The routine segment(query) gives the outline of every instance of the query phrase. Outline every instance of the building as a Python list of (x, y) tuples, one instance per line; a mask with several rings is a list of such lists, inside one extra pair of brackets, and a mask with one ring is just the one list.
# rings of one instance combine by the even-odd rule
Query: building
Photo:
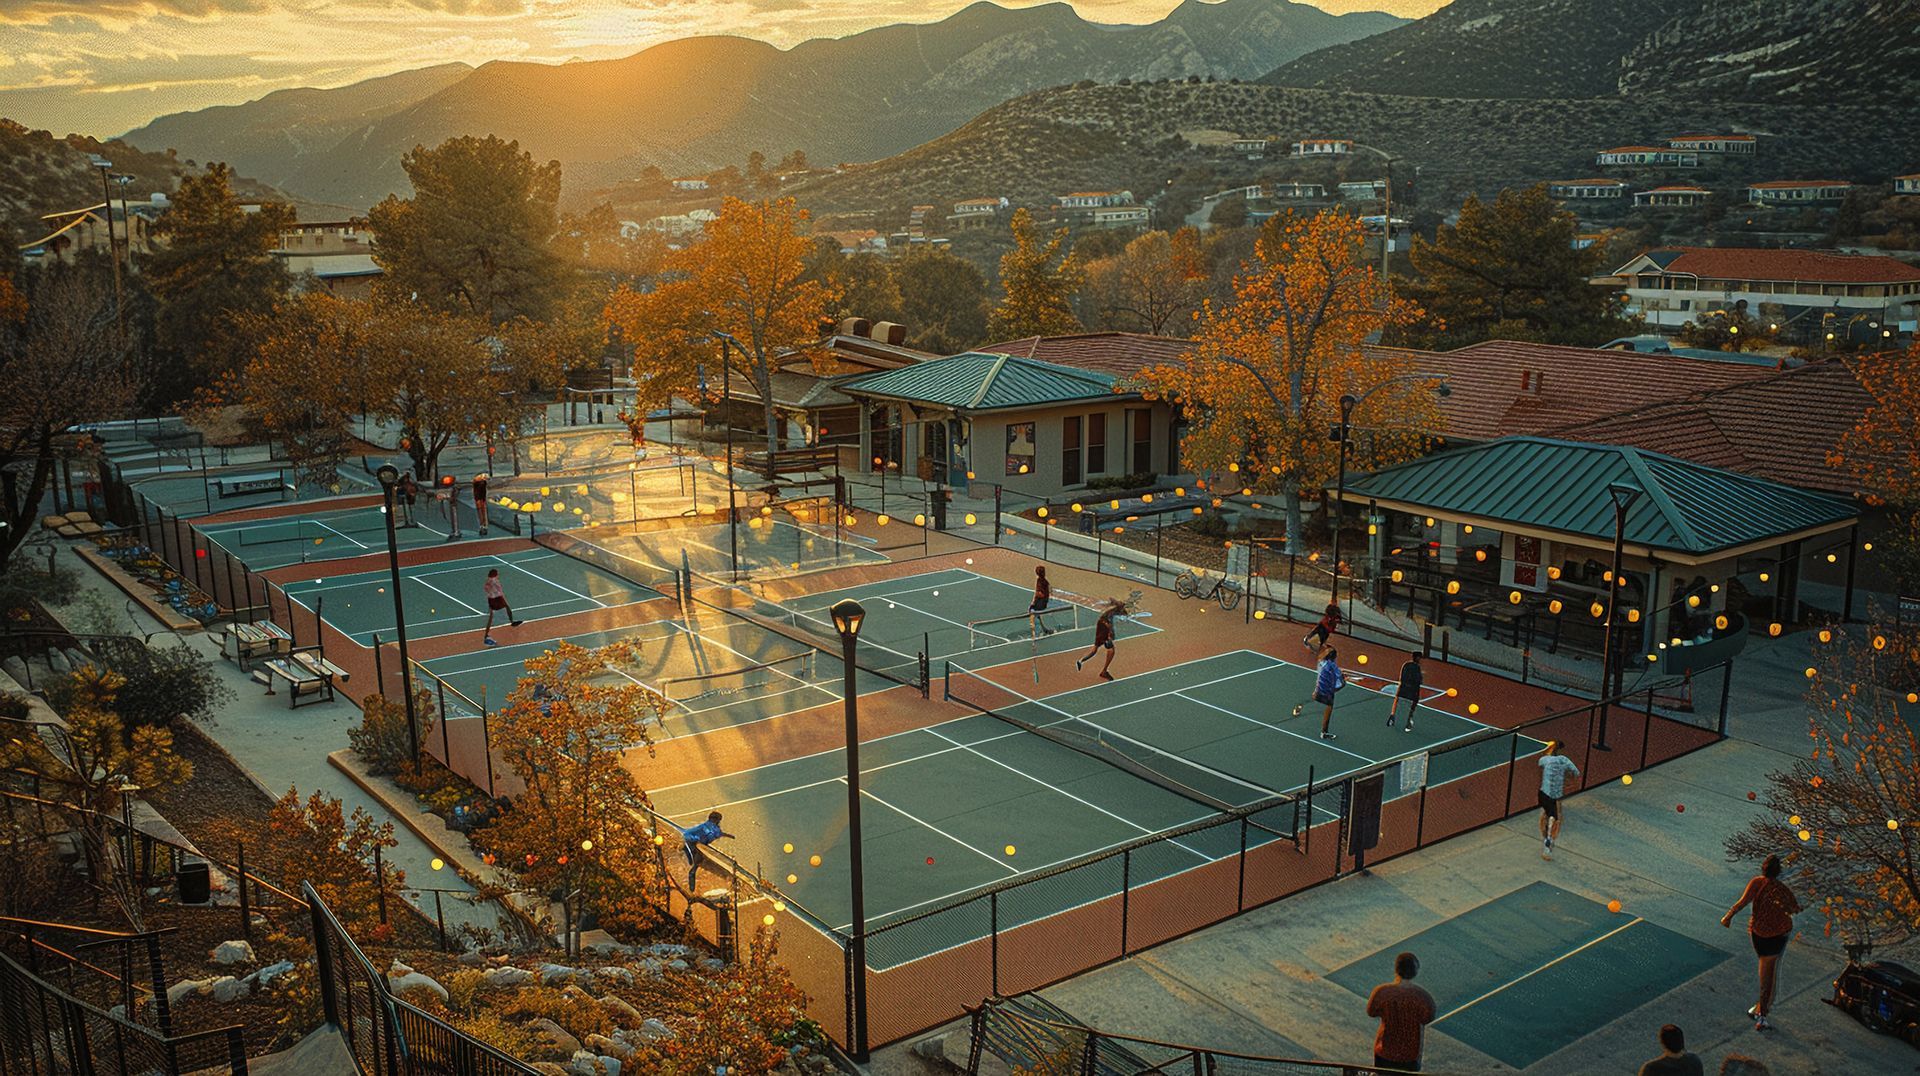
[(1363, 200), (1384, 198), (1387, 193), (1387, 182), (1383, 179), (1342, 182), (1338, 185), (1339, 197), (1346, 200)]
[(998, 220), (998, 215), (1009, 207), (1009, 200), (1003, 196), (963, 200), (954, 204), (952, 213), (947, 218), (951, 226), (957, 230), (969, 228), (990, 226)]
[(1294, 181), (1285, 181), (1248, 188), (1248, 190), (1260, 192), (1247, 194), (1250, 199), (1294, 200), (1311, 200), (1326, 199), (1328, 190), (1323, 184)]
[(1662, 207), (1686, 207), (1704, 204), (1711, 195), (1711, 191), (1704, 187), (1689, 184), (1663, 185), (1646, 191), (1635, 192), (1633, 204), (1637, 208)]
[(709, 184), (707, 179), (699, 177), (682, 177), (671, 180), (671, 185), (674, 190), (681, 191), (704, 191), (709, 189)]
[(718, 214), (709, 209), (695, 209), (684, 214), (666, 215), (650, 219), (646, 224), (646, 229), (674, 237), (687, 236), (701, 231), (708, 222), (717, 219)]
[(1895, 177), (1893, 183), (1894, 193), (1898, 195), (1920, 195), (1920, 173)]
[(1338, 139), (1303, 139), (1291, 145), (1291, 157), (1307, 157), (1333, 155), (1344, 155), (1352, 153), (1355, 144), (1352, 140)]
[(1657, 328), (1677, 328), (1708, 310), (1746, 307), (1757, 312), (1762, 305), (1779, 306), (1788, 337), (1813, 339), (1836, 317), (1850, 324), (1855, 317), (1880, 324), (1886, 331), (1912, 332), (1920, 302), (1920, 269), (1890, 257), (1786, 249), (1667, 247), (1645, 251), (1614, 271), (1612, 283), (1625, 288), (1629, 309)]
[[(937, 356), (905, 346), (906, 327), (890, 322), (873, 323), (858, 317), (844, 319), (826, 337), (803, 353), (779, 359), (769, 377), (776, 419), (781, 426), (781, 444), (791, 448), (829, 446), (853, 447), (861, 442), (861, 404), (837, 388), (840, 381), (928, 362)], [(735, 376), (728, 386), (725, 420), (737, 430), (765, 434), (766, 411), (753, 379)], [(897, 446), (890, 448), (888, 430), (879, 430), (873, 441), (887, 458), (898, 460)], [(719, 386), (708, 384), (717, 397)]]
[(1620, 180), (1601, 178), (1553, 181), (1548, 184), (1549, 194), (1555, 198), (1568, 199), (1620, 199), (1626, 194), (1627, 184)]
[(1072, 210), (1086, 210), (1126, 205), (1133, 205), (1134, 199), (1132, 192), (1127, 190), (1108, 190), (1076, 192), (1056, 197), (1060, 208)]
[(279, 236), (279, 252), (285, 255), (302, 256), (342, 254), (370, 254), (373, 247), (373, 238), (364, 221), (341, 220), (337, 221), (303, 222), (282, 230)]
[(284, 256), (284, 252), (275, 251), (283, 256), (283, 261), (297, 289), (305, 291), (324, 291), (341, 298), (352, 299), (367, 299), (371, 297), (373, 285), (384, 272), (370, 253), (339, 253)]
[(1803, 180), (1799, 181), (1770, 181), (1752, 184), (1747, 189), (1748, 202), (1768, 206), (1837, 203), (1844, 200), (1852, 185), (1846, 181), (1830, 180)]
[(1239, 138), (1232, 142), (1232, 151), (1236, 154), (1242, 155), (1249, 160), (1258, 160), (1264, 158), (1273, 140), (1266, 138)]
[(1596, 163), (1601, 166), (1681, 167), (1694, 167), (1700, 164), (1699, 152), (1660, 147), (1629, 145), (1603, 150), (1597, 154)]
[(1094, 227), (1143, 227), (1149, 225), (1151, 218), (1151, 208), (1144, 206), (1115, 206), (1093, 209), (1090, 215), (1090, 225)]
[(1744, 155), (1752, 156), (1756, 148), (1756, 138), (1750, 135), (1738, 135), (1686, 134), (1667, 139), (1667, 146), (1672, 149), (1707, 154)]
[(108, 252), (110, 229), (114, 248), (127, 258), (129, 268), (135, 264), (133, 258), (150, 252), (156, 247), (150, 229), (171, 204), (165, 194), (155, 193), (148, 201), (130, 203), (117, 199), (110, 210), (105, 202), (73, 210), (43, 214), (40, 237), (17, 247), (23, 258), (30, 262), (71, 262), (83, 251)]

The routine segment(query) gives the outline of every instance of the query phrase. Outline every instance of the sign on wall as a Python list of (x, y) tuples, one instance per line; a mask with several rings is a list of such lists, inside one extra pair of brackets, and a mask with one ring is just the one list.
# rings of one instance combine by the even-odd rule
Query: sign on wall
[(1035, 438), (1035, 422), (1009, 423), (1006, 427), (1006, 466), (1005, 471), (1006, 475), (1033, 474), (1036, 455)]

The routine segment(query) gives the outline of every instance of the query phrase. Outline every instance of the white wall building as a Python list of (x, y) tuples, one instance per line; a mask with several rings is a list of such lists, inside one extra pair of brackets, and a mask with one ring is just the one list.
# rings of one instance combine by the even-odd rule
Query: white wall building
[(1596, 157), (1596, 163), (1601, 166), (1678, 167), (1694, 167), (1700, 164), (1699, 152), (1672, 149), (1667, 147), (1639, 146), (1621, 146), (1600, 151)]
[(1291, 156), (1298, 157), (1351, 154), (1355, 144), (1352, 140), (1334, 139), (1303, 139), (1291, 145)]
[(1757, 315), (1762, 304), (1784, 307), (1789, 320), (1809, 315), (1824, 322), (1828, 314), (1845, 320), (1862, 314), (1891, 330), (1912, 333), (1920, 305), (1920, 269), (1883, 255), (1854, 255), (1787, 249), (1668, 247), (1645, 251), (1617, 269), (1613, 277), (1625, 288), (1629, 312), (1642, 315), (1650, 325), (1670, 330), (1697, 319), (1704, 312), (1744, 306)]
[(1751, 135), (1740, 135), (1684, 134), (1667, 139), (1668, 148), (1709, 154), (1754, 155), (1757, 140)]
[(1805, 180), (1801, 181), (1770, 181), (1752, 184), (1747, 188), (1748, 202), (1764, 205), (1802, 205), (1843, 201), (1852, 184), (1836, 180)]
[(1625, 196), (1627, 186), (1624, 181), (1604, 178), (1588, 178), (1583, 179), (1552, 181), (1548, 186), (1550, 196), (1563, 199), (1619, 199)]

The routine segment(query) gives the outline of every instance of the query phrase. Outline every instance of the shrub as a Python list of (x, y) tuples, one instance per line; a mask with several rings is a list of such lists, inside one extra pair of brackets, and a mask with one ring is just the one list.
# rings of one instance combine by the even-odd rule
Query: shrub
[[(370, 694), (362, 700), (362, 722), (348, 731), (349, 746), (373, 774), (384, 776), (398, 774), (412, 765), (414, 737), (409, 735), (404, 701), (392, 700), (381, 694)], [(416, 710), (419, 716), (418, 740), (424, 741), (434, 726), (434, 712), (431, 693), (420, 691), (416, 693)]]
[(184, 644), (157, 648), (126, 647), (117, 652), (113, 664), (126, 681), (117, 699), (117, 709), (129, 726), (169, 727), (181, 719), (204, 721), (212, 718), (215, 707), (233, 696), (205, 656)]

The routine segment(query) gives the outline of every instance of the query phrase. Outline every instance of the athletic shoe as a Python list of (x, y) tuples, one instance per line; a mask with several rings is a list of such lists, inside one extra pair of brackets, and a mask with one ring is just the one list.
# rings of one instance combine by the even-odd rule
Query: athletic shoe
[(1750, 1019), (1757, 1020), (1760, 1016), (1756, 1005), (1750, 1006), (1748, 1010), (1746, 1010), (1746, 1014)]
[(1545, 844), (1548, 851), (1552, 851), (1555, 839), (1550, 836), (1545, 839)]
[(1075, 665), (1077, 671), (1083, 668), (1085, 659), (1077, 659)]
[(1304, 703), (1294, 706), (1291, 712), (1292, 717), (1298, 717), (1303, 713)]
[(1763, 1032), (1773, 1030), (1774, 1027), (1764, 1014), (1755, 1018), (1755, 1030)]
[(1386, 723), (1387, 728), (1392, 728), (1396, 722), (1394, 716), (1390, 713)]
[(1414, 731), (1413, 727), (1410, 722), (1405, 726), (1404, 731), (1410, 733)]
[(1552, 856), (1550, 848), (1542, 850), (1541, 857), (1544, 861), (1552, 861)]
[(514, 619), (509, 622), (509, 626), (514, 627), (520, 627), (524, 622), (524, 618), (520, 619)]
[(492, 647), (499, 645), (497, 641), (490, 636), (486, 636), (483, 641), (485, 646)]
[(484, 528), (479, 531), (479, 536), (488, 536), (488, 531)]
[(1112, 681), (1114, 678), (1109, 672), (1103, 671), (1098, 675), (1101, 680)]
[(1329, 731), (1323, 731), (1320, 735), (1321, 738), (1325, 740), (1333, 740), (1337, 736)]

